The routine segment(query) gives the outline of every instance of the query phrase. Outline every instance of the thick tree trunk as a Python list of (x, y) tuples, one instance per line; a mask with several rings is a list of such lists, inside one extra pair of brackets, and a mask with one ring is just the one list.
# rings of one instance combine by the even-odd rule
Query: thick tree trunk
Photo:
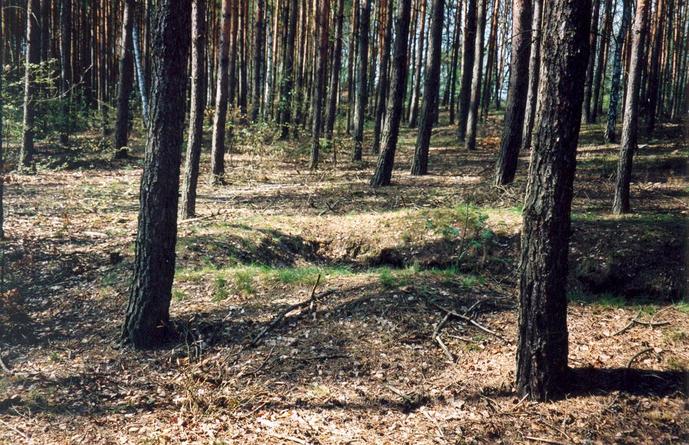
[(191, 97), (188, 138), (184, 179), (182, 191), (182, 218), (191, 218), (195, 216), (196, 193), (198, 180), (200, 159), (202, 143), (205, 101), (204, 48), (206, 44), (206, 35), (205, 17), (206, 11), (205, 0), (192, 0), (191, 24), (192, 30), (191, 38), (192, 43), (191, 64)]
[(328, 102), (325, 129), (326, 138), (332, 142), (333, 137), (333, 133), (337, 115), (337, 106), (339, 94), (339, 82), (342, 63), (343, 33), (344, 9), (344, 0), (337, 0), (337, 6), (335, 22), (335, 39), (332, 57), (332, 67), (330, 72), (330, 76), (328, 92)]
[(590, 118), (592, 123), (597, 121), (602, 88), (603, 88), (606, 60), (606, 53), (609, 45), (612, 23), (613, 9), (612, 11), (613, 0), (605, 0), (605, 7), (603, 23), (603, 28), (599, 42), (596, 60), (596, 65), (593, 83), (593, 87), (591, 109), (591, 114)]
[(224, 163), (225, 147), (225, 129), (227, 116), (228, 94), (229, 43), (231, 30), (230, 4), (232, 0), (223, 0), (221, 13), (220, 30), (220, 37), (218, 45), (218, 61), (215, 108), (213, 126), (211, 156), (211, 169), (213, 177), (213, 181), (217, 183), (222, 181), (225, 169)]
[(132, 35), (132, 31), (134, 11), (134, 0), (125, 0), (122, 22), (121, 46), (119, 60), (119, 76), (117, 100), (117, 112), (114, 141), (115, 155), (116, 158), (124, 158), (128, 156), (128, 152), (127, 148), (128, 143), (130, 114), (129, 113), (129, 98), (132, 90), (133, 76)]
[(532, 23), (531, 27), (532, 33), (529, 66), (529, 81), (524, 118), (524, 122), (521, 151), (525, 151), (531, 148), (533, 127), (536, 113), (537, 95), (539, 82), (540, 64), (540, 46), (542, 30), (543, 0), (535, 0), (533, 6)]
[(384, 22), (385, 29), (383, 35), (381, 64), (380, 67), (380, 79), (378, 83), (376, 109), (374, 119), (373, 143), (370, 151), (377, 156), (380, 152), (381, 133), (387, 100), (387, 92), (388, 90), (390, 57), (392, 41), (393, 0), (386, 0), (385, 23)]
[(422, 66), (424, 62), (425, 35), (426, 13), (427, 0), (420, 0), (420, 10), (419, 14), (420, 28), (418, 41), (416, 51), (416, 60), (414, 64), (415, 67), (412, 92), (410, 100), (409, 113), (409, 120), (408, 124), (409, 128), (416, 128), (418, 123), (418, 113), (419, 99), (421, 84), (421, 80)]
[(438, 107), (442, 44), (442, 36), (444, 12), (444, 0), (432, 0), (429, 46), (425, 74), (423, 100), (419, 130), (411, 170), (411, 175), (425, 175), (428, 171), (428, 160), (431, 135)]
[(26, 51), (26, 57), (24, 83), (24, 97), (22, 135), (22, 145), (20, 150), (19, 163), (19, 169), (25, 169), (33, 166), (34, 144), (34, 131), (35, 109), (36, 104), (35, 65), (39, 63), (40, 51), (40, 25), (38, 21), (39, 15), (39, 4), (38, 0), (28, 0), (27, 5)]
[(256, 122), (260, 114), (263, 61), (264, 42), (265, 38), (264, 22), (265, 0), (257, 0), (255, 10), (253, 53), (253, 75), (252, 98), (251, 121)]
[(571, 206), (576, 159), (576, 150), (580, 126), (586, 65), (588, 55), (591, 0), (549, 0), (545, 5), (543, 36), (548, 36), (541, 44), (542, 62), (535, 139), (531, 158), (523, 217), (524, 225), (521, 238), (520, 295), (516, 381), (518, 392), (535, 400), (547, 400), (560, 396), (568, 384), (568, 348), (566, 283), (567, 279)]
[(476, 51), (477, 27), (477, 0), (467, 0), (467, 10), (465, 20), (464, 39), (463, 39), (461, 79), (458, 107), (459, 109), (458, 134), (458, 138), (460, 142), (464, 142), (466, 135), (471, 95), (472, 76)]
[(247, 55), (248, 43), (247, 32), (249, 28), (247, 23), (248, 13), (248, 0), (241, 0), (239, 7), (240, 7), (241, 24), (241, 29), (237, 37), (238, 45), (240, 50), (238, 55), (239, 61), (239, 88), (238, 105), (242, 123), (246, 121), (248, 98), (248, 86), (249, 82), (248, 77), (248, 59)]
[[(318, 167), (320, 142), (323, 120), (322, 116), (325, 96), (325, 85), (327, 62), (328, 58), (329, 18), (330, 11), (329, 0), (319, 0), (318, 5), (319, 10), (316, 14), (318, 22), (318, 34), (317, 65), (314, 74), (314, 93), (312, 99), (313, 122), (312, 131), (312, 144), (310, 168), (315, 169)], [(296, 0), (291, 1), (296, 4)]]
[(609, 105), (608, 109), (607, 124), (605, 132), (605, 140), (609, 143), (615, 143), (617, 140), (617, 135), (616, 126), (622, 79), (622, 50), (627, 33), (631, 12), (631, 4), (632, 0), (621, 0), (623, 4), (623, 11), (620, 26), (615, 43), (615, 49), (613, 57), (613, 66)]
[(479, 111), (483, 64), (483, 45), (486, 20), (486, 12), (488, 0), (479, 0), (478, 27), (478, 33), (475, 40), (475, 56), (474, 65), (472, 69), (472, 76), (471, 91), (467, 122), (466, 145), (467, 150), (474, 150), (476, 147), (478, 116)]
[(409, 30), (411, 0), (399, 0), (394, 26), (395, 34), (391, 68), (390, 89), (387, 95), (387, 107), (386, 116), (383, 128), (382, 145), (382, 150), (378, 158), (376, 170), (370, 184), (375, 187), (390, 185), (394, 161), (403, 109), (404, 97), (404, 92), (406, 88), (407, 60), (407, 45)]
[(368, 63), (369, 32), (371, 4), (372, 0), (363, 0), (364, 6), (360, 14), (360, 23), (358, 39), (357, 76), (356, 95), (356, 107), (354, 118), (354, 136), (355, 144), (353, 156), (353, 161), (360, 161), (362, 158), (366, 106), (368, 99), (367, 69)]
[(525, 113), (528, 96), (529, 80), (530, 49), (532, 36), (531, 29), (533, 18), (531, 0), (513, 0), (512, 47), (509, 86), (505, 118), (500, 150), (496, 166), (495, 185), (508, 185), (514, 180), (522, 141)]
[(646, 24), (651, 0), (638, 0), (636, 14), (632, 31), (632, 43), (630, 59), (629, 74), (627, 85), (627, 97), (624, 114), (616, 184), (613, 208), (613, 212), (617, 214), (629, 213), (630, 209), (630, 186), (634, 151), (637, 147), (639, 108), (639, 91), (642, 66), (644, 58), (644, 43), (646, 31)]
[(356, 45), (358, 33), (359, 21), (359, 0), (352, 0), (352, 15), (350, 23), (350, 31), (348, 55), (348, 72), (347, 79), (348, 83), (347, 88), (348, 93), (347, 126), (347, 133), (353, 136), (355, 106), (355, 97), (356, 83), (355, 79), (356, 73)]
[(288, 138), (291, 121), (291, 108), (293, 89), (294, 52), (297, 18), (297, 8), (298, 4), (297, 0), (290, 0), (289, 5), (286, 44), (284, 57), (283, 72), (281, 82), (280, 109), (280, 115), (279, 120), (281, 124), (281, 133), (280, 138), (284, 140)]
[(169, 320), (169, 308), (175, 268), (175, 248), (177, 232), (177, 213), (181, 152), (183, 140), (187, 80), (187, 67), (190, 36), (190, 0), (157, 0), (154, 10), (152, 47), (153, 77), (149, 132), (141, 184), (141, 194), (133, 280), (122, 335), (123, 341), (137, 348), (155, 347), (167, 340), (172, 329)]
[[(4, 154), (3, 139), (2, 135), (4, 135), (3, 130), (4, 102), (3, 95), (0, 93), (0, 239), (4, 239), (4, 187), (5, 171)], [(4, 67), (5, 44), (0, 44), (0, 67)], [(3, 0), (0, 0), (0, 24), (4, 23), (4, 17)], [(0, 69), (0, 91), (3, 91), (3, 77), (4, 69)], [(5, 37), (3, 31), (3, 26), (0, 26), (0, 42), (4, 42)]]
[(592, 105), (594, 70), (598, 32), (598, 25), (600, 5), (600, 0), (593, 0), (593, 13), (591, 21), (590, 42), (589, 60), (588, 60), (584, 93), (584, 111), (586, 122), (590, 124), (593, 123), (592, 116)]
[[(71, 75), (71, 63), (72, 57), (71, 53), (72, 35), (71, 0), (60, 0), (59, 7), (60, 43), (60, 93), (63, 106), (61, 121), (60, 143), (64, 144), (68, 143), (71, 126), (70, 118), (71, 114), (71, 92), (70, 90), (72, 82)], [(48, 16), (42, 16), (44, 22), (48, 22)], [(44, 39), (43, 44), (47, 44), (48, 40)], [(43, 48), (43, 52), (47, 55), (47, 50)]]

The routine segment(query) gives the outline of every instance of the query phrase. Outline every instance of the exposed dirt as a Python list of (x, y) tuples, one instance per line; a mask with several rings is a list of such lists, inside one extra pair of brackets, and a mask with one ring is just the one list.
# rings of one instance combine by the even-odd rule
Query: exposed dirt
[[(43, 164), (35, 175), (10, 175), (6, 195), (8, 240), (3, 243), (5, 288), (0, 304), (0, 394), (0, 443), (391, 443), (688, 443), (689, 304), (685, 303), (687, 221), (689, 185), (686, 175), (687, 143), (677, 126), (664, 126), (654, 140), (644, 139), (635, 159), (632, 216), (618, 217), (609, 214), (616, 161), (616, 146), (601, 145), (601, 128), (588, 126), (582, 133), (574, 206), (569, 308), (571, 387), (565, 400), (538, 405), (516, 397), (513, 386), (516, 322), (516, 267), (527, 158), (522, 158), (516, 184), (503, 189), (490, 186), (500, 125), (491, 115), (474, 153), (456, 150), (451, 126), (435, 130), (428, 177), (416, 178), (408, 174), (415, 133), (404, 133), (393, 187), (373, 190), (367, 184), (375, 159), (370, 155), (360, 164), (327, 161), (319, 172), (309, 172), (302, 145), (254, 146), (255, 136), (233, 153), (226, 185), (214, 188), (202, 181), (196, 220), (180, 221), (178, 259), (172, 314), (183, 340), (158, 351), (139, 352), (119, 349), (116, 342), (125, 305), (133, 258), (141, 146), (131, 160), (112, 162), (89, 134), (76, 139), (75, 146), (92, 147), (89, 151), (41, 147)], [(316, 281), (313, 303), (296, 308), (251, 346), (251, 341), (286, 306), (309, 300)], [(433, 338), (446, 309), (470, 316), (486, 331), (450, 316), (439, 335), (445, 350)], [(347, 159), (340, 141), (338, 159)]]

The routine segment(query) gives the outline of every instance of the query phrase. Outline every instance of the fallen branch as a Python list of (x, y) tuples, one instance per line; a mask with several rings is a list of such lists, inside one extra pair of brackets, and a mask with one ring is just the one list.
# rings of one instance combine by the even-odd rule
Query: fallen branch
[(550, 439), (530, 436), (525, 436), (525, 439), (538, 442), (550, 444), (555, 445), (565, 445), (565, 443), (563, 442), (558, 441)]
[(6, 365), (2, 359), (1, 354), (0, 357), (0, 368), (6, 373), (10, 375), (14, 374), (13, 373)]
[(647, 326), (652, 328), (664, 326), (671, 324), (669, 321), (659, 321), (657, 322), (653, 321), (656, 316), (652, 317), (651, 321), (644, 321), (640, 320), (641, 310), (634, 318), (630, 320), (628, 324), (618, 331), (611, 335), (614, 336), (620, 335), (628, 330), (635, 325)]
[[(309, 299), (302, 302), (291, 305), (285, 308), (278, 313), (269, 324), (264, 327), (252, 340), (248, 346), (252, 347), (256, 346), (265, 335), (272, 329), (279, 324), (286, 315), (292, 311), (312, 305), (316, 298), (316, 294), (315, 293), (321, 279), (321, 274), (319, 274), (311, 292)], [(321, 297), (327, 294), (325, 292)]]
[(21, 436), (24, 440), (29, 441), (29, 437), (24, 433), (20, 430), (14, 427), (8, 423), (1, 419), (0, 418), (0, 423), (4, 424), (7, 428), (8, 428)]
[(298, 438), (286, 435), (284, 435), (268, 432), (267, 435), (274, 438), (285, 440), (304, 445), (308, 445), (308, 442)]
[(632, 357), (629, 361), (626, 367), (628, 369), (630, 369), (633, 363), (640, 357), (650, 352), (654, 351), (654, 348), (648, 348), (641, 351)]
[(486, 327), (481, 324), (475, 320), (469, 317), (446, 308), (435, 303), (431, 302), (432, 305), (441, 310), (475, 327), (480, 330), (501, 340), (504, 342), (509, 344), (509, 342), (506, 338)]
[(435, 339), (437, 343), (438, 343), (445, 354), (452, 363), (454, 363), (456, 359), (455, 358), (451, 352), (441, 339), (440, 336), (435, 336)]

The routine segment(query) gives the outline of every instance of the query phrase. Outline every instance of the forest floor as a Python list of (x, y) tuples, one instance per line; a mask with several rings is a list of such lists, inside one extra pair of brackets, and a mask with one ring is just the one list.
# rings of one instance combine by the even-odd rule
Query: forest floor
[[(643, 138), (635, 162), (631, 215), (620, 217), (610, 214), (617, 147), (603, 144), (600, 125), (582, 129), (573, 212), (569, 320), (572, 385), (564, 399), (539, 405), (517, 397), (513, 386), (516, 343), (516, 272), (527, 157), (521, 158), (517, 183), (505, 188), (492, 187), (493, 164), (499, 144), (499, 121), (490, 115), (474, 153), (457, 148), (451, 126), (435, 129), (428, 177), (411, 177), (408, 172), (416, 132), (404, 129), (393, 186), (374, 190), (368, 184), (375, 158), (369, 154), (362, 163), (350, 163), (346, 141), (339, 144), (338, 164), (326, 150), (320, 171), (307, 170), (307, 145), (273, 143), (265, 129), (242, 133), (244, 142), (230, 156), (226, 185), (214, 187), (201, 180), (197, 218), (179, 222), (178, 259), (171, 312), (183, 340), (162, 350), (137, 352), (117, 345), (132, 271), (142, 147), (136, 140), (132, 159), (112, 162), (93, 134), (75, 137), (69, 149), (55, 145), (39, 146), (37, 174), (8, 176), (3, 278), (9, 288), (0, 301), (0, 443), (75, 444), (254, 443), (258, 444), (689, 443), (689, 304), (682, 302), (686, 280), (685, 255), (689, 206), (688, 145), (679, 126), (665, 125), (654, 139)], [(205, 153), (201, 175), (209, 177)], [(277, 315), (299, 302), (282, 320)]]

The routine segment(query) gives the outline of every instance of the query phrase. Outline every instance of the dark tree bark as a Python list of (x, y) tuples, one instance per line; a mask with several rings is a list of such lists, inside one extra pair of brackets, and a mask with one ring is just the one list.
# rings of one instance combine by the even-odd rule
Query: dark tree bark
[(529, 78), (530, 51), (532, 34), (531, 30), (533, 14), (531, 0), (513, 0), (512, 49), (508, 95), (501, 145), (496, 165), (495, 185), (508, 185), (514, 180), (522, 141), (525, 113), (528, 96)]
[(376, 109), (374, 119), (373, 143), (372, 144), (371, 152), (376, 155), (380, 153), (380, 149), (381, 133), (387, 100), (387, 89), (388, 91), (390, 57), (392, 41), (393, 0), (385, 0), (386, 6), (383, 39), (382, 46), (383, 44), (380, 71), (380, 79), (378, 83), (376, 102)]
[[(4, 102), (3, 95), (0, 94), (0, 239), (4, 239), (4, 186), (5, 172), (4, 155), (3, 138), (1, 135), (4, 135), (3, 130)], [(5, 44), (0, 44), (0, 67), (4, 67)], [(3, 0), (0, 0), (0, 24), (4, 23), (4, 17)], [(4, 69), (0, 68), (0, 92), (3, 91), (3, 79)], [(3, 31), (3, 26), (0, 26), (0, 42), (4, 42), (5, 37)]]
[(368, 101), (367, 67), (368, 63), (369, 31), (371, 3), (372, 0), (363, 0), (364, 5), (360, 12), (359, 25), (357, 67), (356, 104), (355, 108), (354, 123), (354, 136), (355, 144), (353, 156), (353, 161), (360, 161), (362, 157), (366, 106)]
[(190, 36), (190, 0), (157, 0), (152, 21), (152, 93), (147, 147), (141, 184), (141, 194), (133, 280), (122, 335), (123, 341), (137, 348), (155, 347), (167, 340), (172, 330), (169, 319), (169, 310), (175, 267), (175, 248), (177, 233), (177, 214), (181, 152), (183, 140), (187, 80), (186, 76)]
[(263, 56), (265, 36), (264, 21), (265, 0), (257, 0), (255, 10), (253, 53), (253, 77), (251, 119), (254, 123), (258, 119), (260, 111), (263, 62)]
[(230, 4), (232, 0), (223, 0), (221, 13), (220, 34), (218, 45), (218, 61), (215, 108), (213, 126), (211, 157), (211, 169), (213, 177), (213, 181), (217, 183), (222, 181), (225, 169), (224, 163), (225, 147), (225, 129), (227, 117), (228, 93), (229, 46), (231, 30)]
[(478, 27), (478, 33), (475, 40), (475, 56), (474, 65), (472, 69), (472, 76), (471, 91), (467, 122), (466, 145), (467, 150), (474, 150), (476, 147), (478, 117), (480, 102), (481, 85), (483, 66), (483, 48), (486, 19), (487, 0), (479, 0)]
[(19, 159), (19, 169), (25, 169), (33, 166), (34, 144), (34, 123), (35, 117), (36, 95), (35, 72), (36, 66), (39, 62), (40, 52), (40, 43), (39, 4), (38, 0), (28, 0), (27, 5), (26, 51), (26, 57), (24, 83), (24, 96), (22, 142)]
[(228, 53), (227, 82), (227, 95), (228, 107), (231, 113), (234, 108), (237, 96), (237, 52), (237, 39), (239, 24), (240, 0), (230, 0), (229, 15), (230, 13), (228, 39)]
[(529, 65), (529, 81), (524, 118), (524, 124), (521, 150), (525, 151), (531, 148), (533, 127), (536, 113), (537, 95), (540, 76), (540, 46), (542, 30), (542, 10), (543, 0), (535, 0), (533, 6), (532, 23), (531, 27), (532, 31), (531, 45)]
[(617, 135), (616, 126), (622, 77), (622, 50), (630, 19), (631, 11), (631, 0), (621, 0), (623, 4), (623, 11), (619, 30), (615, 42), (615, 49), (613, 57), (613, 66), (609, 105), (608, 109), (607, 124), (605, 132), (605, 140), (609, 143), (615, 143), (617, 140)]
[(117, 112), (114, 141), (116, 158), (124, 158), (128, 156), (128, 150), (127, 150), (129, 131), (129, 98), (132, 90), (133, 78), (132, 35), (134, 0), (125, 0), (122, 24), (121, 45), (119, 59), (119, 76), (117, 100)]
[(541, 44), (542, 62), (535, 140), (532, 153), (523, 216), (524, 225), (521, 238), (520, 295), (516, 381), (518, 392), (535, 400), (548, 400), (560, 396), (568, 384), (568, 351), (566, 281), (567, 277), (571, 206), (576, 159), (576, 150), (580, 126), (586, 65), (588, 57), (591, 0), (550, 0), (545, 3), (543, 36), (548, 36)]
[(637, 146), (639, 107), (639, 94), (641, 73), (644, 56), (644, 43), (646, 31), (646, 22), (650, 6), (650, 0), (638, 0), (636, 14), (632, 31), (632, 44), (630, 57), (629, 74), (622, 132), (613, 209), (614, 214), (621, 214), (630, 212), (630, 186), (634, 152)]
[(592, 101), (593, 91), (594, 69), (596, 54), (596, 49), (598, 33), (598, 25), (600, 5), (600, 0), (593, 0), (593, 13), (591, 21), (589, 58), (587, 68), (584, 95), (584, 111), (586, 122), (590, 124), (593, 123), (592, 116)]
[[(71, 53), (72, 35), (71, 0), (60, 0), (59, 7), (60, 43), (60, 91), (63, 108), (60, 137), (60, 142), (64, 144), (68, 143), (71, 126), (70, 119), (71, 86), (72, 82), (71, 77), (71, 65), (72, 57)], [(47, 22), (48, 17), (44, 16), (42, 21)], [(47, 39), (42, 43), (47, 45)], [(47, 55), (47, 50), (43, 50)]]
[(428, 160), (431, 135), (438, 107), (441, 62), (443, 21), (444, 15), (444, 0), (432, 0), (429, 46), (425, 74), (423, 100), (419, 130), (411, 170), (411, 175), (425, 175), (428, 171)]
[(382, 150), (377, 162), (377, 166), (374, 175), (371, 180), (371, 185), (375, 187), (390, 185), (394, 161), (403, 109), (404, 97), (404, 92), (406, 88), (407, 60), (407, 46), (409, 31), (411, 0), (399, 0), (397, 12), (394, 25), (395, 35), (391, 67), (390, 90), (387, 96), (387, 107), (386, 116), (383, 128), (382, 145)]
[(610, 37), (612, 30), (612, 18), (614, 13), (613, 8), (613, 0), (605, 0), (605, 7), (603, 23), (603, 28), (597, 51), (595, 72), (593, 82), (593, 88), (591, 110), (591, 121), (592, 123), (597, 121), (600, 104), (601, 92), (603, 84), (605, 73), (606, 58), (607, 48), (609, 48)]
[(409, 120), (408, 124), (409, 128), (416, 128), (418, 121), (418, 113), (419, 99), (421, 84), (421, 78), (422, 66), (424, 62), (425, 35), (426, 13), (427, 0), (419, 0), (420, 2), (419, 20), (420, 24), (419, 36), (416, 49), (416, 60), (414, 63), (414, 72), (412, 92), (410, 100), (409, 113)]
[(343, 32), (344, 10), (344, 0), (337, 0), (337, 6), (335, 22), (335, 39), (332, 57), (332, 67), (330, 72), (330, 76), (328, 92), (329, 92), (325, 129), (326, 139), (332, 141), (335, 122), (337, 115), (337, 105), (339, 93), (339, 81), (342, 64)]
[[(329, 15), (330, 11), (329, 0), (320, 0), (318, 3), (319, 10), (316, 14), (318, 26), (318, 34), (317, 65), (314, 74), (314, 93), (312, 99), (313, 120), (312, 131), (312, 144), (310, 168), (315, 170), (318, 166), (319, 160), (320, 136), (321, 137), (323, 119), (322, 119), (325, 91), (325, 83), (327, 62), (329, 22)], [(294, 4), (297, 1), (292, 0)]]
[(297, 18), (297, 0), (290, 0), (288, 13), (288, 21), (285, 52), (284, 57), (283, 72), (281, 82), (280, 107), (280, 113), (281, 133), (280, 138), (284, 140), (288, 138), (289, 134), (289, 126), (291, 123), (291, 106), (293, 90), (294, 52)]
[(458, 106), (459, 110), (458, 133), (459, 142), (464, 142), (466, 135), (470, 101), (473, 69), (476, 50), (477, 28), (477, 0), (467, 0), (467, 10), (465, 20), (465, 26), (462, 53), (463, 55), (462, 59), (461, 80)]
[(245, 122), (247, 113), (249, 83), (248, 76), (248, 59), (247, 54), (248, 42), (247, 33), (249, 28), (247, 24), (248, 12), (248, 0), (241, 0), (239, 6), (241, 9), (241, 21), (242, 25), (237, 37), (237, 42), (240, 43), (238, 56), (239, 60), (239, 89), (238, 106), (242, 122)]
[(191, 61), (191, 96), (189, 126), (184, 180), (182, 191), (182, 218), (191, 218), (195, 216), (195, 209), (197, 185), (198, 181), (203, 129), (205, 102), (205, 92), (206, 82), (204, 72), (204, 48), (206, 43), (205, 8), (205, 0), (192, 0), (191, 25), (192, 30), (191, 39), (192, 44)]

